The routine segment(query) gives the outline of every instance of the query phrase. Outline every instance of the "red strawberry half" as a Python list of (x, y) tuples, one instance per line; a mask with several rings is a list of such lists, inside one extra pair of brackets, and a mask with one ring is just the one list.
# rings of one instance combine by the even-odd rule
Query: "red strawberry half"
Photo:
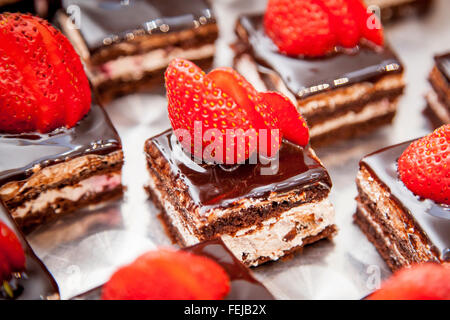
[(19, 240), (12, 230), (5, 224), (0, 221), (0, 280), (7, 280), (11, 277), (11, 272), (22, 272), (25, 268), (25, 255), (21, 244)]
[(230, 280), (223, 268), (211, 259), (182, 251), (160, 250), (147, 253), (138, 258), (135, 262), (116, 271), (108, 282), (103, 288), (102, 299), (107, 300), (216, 300), (223, 299), (228, 293), (230, 289)]
[[(257, 92), (248, 81), (231, 68), (219, 68), (212, 71), (207, 75), (191, 62), (183, 59), (175, 59), (170, 63), (165, 75), (167, 92), (169, 117), (176, 136), (186, 150), (199, 159), (229, 164), (240, 163), (248, 158), (259, 149), (261, 155), (270, 156), (275, 155), (279, 148), (282, 137), (286, 135), (290, 140), (303, 146), (308, 143), (308, 130), (304, 121), (291, 103), (284, 97), (278, 94), (266, 94)], [(226, 151), (215, 153), (210, 152), (214, 144)], [(243, 136), (235, 133), (253, 131), (255, 135)], [(207, 132), (212, 130), (215, 135), (212, 143), (211, 136)], [(233, 150), (230, 157), (229, 149)], [(231, 140), (234, 144), (227, 144)]]
[(27, 15), (6, 13), (0, 15), (0, 132), (15, 133), (38, 131), (44, 133), (63, 126), (72, 127), (90, 110), (91, 100), (91, 94), (89, 84), (79, 57), (67, 39), (47, 22), (37, 17)]
[(381, 289), (370, 295), (368, 299), (373, 300), (450, 300), (450, 266), (430, 263), (420, 265), (416, 265), (411, 268), (405, 268), (397, 272), (382, 285)]
[(436, 202), (450, 205), (450, 124), (437, 128), (434, 132), (423, 138), (415, 141), (404, 151), (398, 161), (398, 171), (400, 178), (409, 190), (421, 197), (434, 200)]

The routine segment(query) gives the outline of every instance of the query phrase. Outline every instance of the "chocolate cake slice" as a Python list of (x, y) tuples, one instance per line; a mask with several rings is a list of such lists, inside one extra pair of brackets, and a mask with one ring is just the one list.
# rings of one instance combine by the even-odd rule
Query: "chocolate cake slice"
[(26, 264), (26, 271), (20, 274), (15, 274), (9, 284), (14, 297), (10, 297), (0, 286), (0, 300), (6, 299), (27, 300), (37, 300), (41, 299), (48, 300), (52, 300), (59, 299), (59, 290), (55, 281), (46, 268), (36, 256), (26, 241), (23, 235), (18, 229), (7, 212), (6, 208), (0, 200), (0, 220), (8, 226), (15, 234), (20, 241), (25, 252)]
[(425, 113), (436, 128), (440, 126), (440, 125), (450, 123), (450, 53), (434, 56), (435, 64), (429, 76), (429, 81), (432, 87), (426, 96), (427, 104), (427, 108), (425, 109)]
[(235, 166), (212, 165), (198, 164), (185, 154), (175, 135), (169, 130), (146, 141), (145, 150), (150, 176), (148, 191), (152, 200), (161, 211), (166, 224), (180, 245), (189, 246), (204, 241), (220, 237), (235, 256), (248, 266), (256, 266), (271, 260), (276, 260), (283, 256), (321, 239), (332, 237), (336, 231), (334, 223), (334, 210), (329, 199), (329, 194), (332, 184), (328, 173), (310, 147), (300, 147), (284, 140), (281, 146), (277, 170), (268, 174), (264, 172), (268, 165), (247, 163)]
[(144, 88), (162, 84), (165, 68), (172, 59), (178, 57), (192, 60), (202, 67), (207, 68), (211, 66), (215, 50), (214, 43), (218, 36), (218, 29), (211, 9), (206, 0), (193, 0), (188, 2), (177, 0), (167, 0), (105, 1), (63, 0), (63, 9), (57, 18), (59, 24), (82, 58), (86, 65), (90, 79), (103, 101)]
[(270, 38), (265, 34), (262, 15), (243, 15), (238, 20), (236, 30), (239, 40), (235, 47), (236, 54), (234, 62), (235, 68), (242, 74), (260, 91), (272, 90), (281, 92), (297, 103), (298, 110), (305, 118), (310, 129), (311, 142), (313, 146), (327, 144), (336, 140), (354, 137), (358, 134), (370, 132), (374, 129), (391, 122), (396, 112), (397, 102), (404, 89), (403, 66), (389, 46), (381, 50), (361, 46), (348, 52), (338, 52), (319, 58), (304, 58), (288, 56), (279, 52)]
[(430, 261), (438, 262), (450, 259), (450, 208), (443, 204), (439, 204), (429, 199), (421, 200), (408, 189), (398, 177), (397, 170), (397, 160), (405, 149), (409, 146), (410, 142), (407, 142), (380, 150), (363, 158), (360, 163), (360, 168), (356, 179), (358, 191), (357, 204), (357, 211), (354, 217), (355, 221), (368, 238), (375, 246), (390, 268), (394, 270), (415, 263)]
[(26, 232), (46, 221), (53, 219), (63, 213), (70, 212), (82, 207), (120, 196), (123, 192), (123, 187), (121, 183), (121, 170), (123, 163), (123, 154), (120, 139), (104, 110), (100, 106), (93, 104), (88, 114), (72, 129), (61, 128), (47, 134), (32, 133), (14, 134), (0, 134), (0, 199), (4, 201), (17, 224)]
[[(224, 300), (273, 300), (274, 298), (267, 288), (254, 277), (251, 271), (236, 258), (220, 239), (215, 239), (213, 240), (207, 241), (182, 249), (199, 256), (204, 256), (213, 260), (219, 264), (225, 271), (228, 275), (230, 280), (230, 291)], [(100, 299), (102, 287), (99, 287), (82, 294), (73, 298), (73, 300), (96, 300)]]

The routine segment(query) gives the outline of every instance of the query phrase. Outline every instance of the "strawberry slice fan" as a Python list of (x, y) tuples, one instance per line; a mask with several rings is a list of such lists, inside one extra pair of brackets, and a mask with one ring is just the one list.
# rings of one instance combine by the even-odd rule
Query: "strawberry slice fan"
[(373, 13), (368, 11), (364, 3), (360, 0), (269, 0), (264, 18), (264, 25), (266, 33), (272, 40), (281, 52), (287, 55), (317, 57), (325, 55), (331, 52), (338, 46), (345, 48), (354, 48), (363, 40), (375, 46), (384, 46), (383, 30), (379, 18)]
[(207, 75), (193, 63), (187, 60), (175, 59), (168, 66), (165, 75), (168, 103), (169, 118), (175, 134), (185, 150), (196, 158), (209, 162), (228, 164), (243, 163), (257, 152), (263, 156), (273, 157), (277, 154), (283, 137), (300, 146), (308, 145), (309, 135), (308, 128), (305, 121), (288, 98), (276, 92), (257, 92), (253, 86), (243, 77), (231, 68), (219, 68), (212, 71)]

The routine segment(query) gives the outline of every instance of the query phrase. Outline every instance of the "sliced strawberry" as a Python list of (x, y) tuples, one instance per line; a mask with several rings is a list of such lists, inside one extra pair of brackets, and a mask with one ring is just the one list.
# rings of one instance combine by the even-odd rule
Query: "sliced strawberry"
[(34, 131), (49, 132), (61, 126), (72, 127), (89, 111), (91, 103), (91, 96), (89, 84), (79, 57), (74, 50), (67, 39), (47, 22), (39, 18), (28, 15), (6, 13), (0, 15), (0, 66), (0, 132), (20, 133)]
[(360, 0), (346, 0), (351, 11), (359, 26), (362, 37), (375, 44), (379, 46), (384, 46), (384, 39), (383, 28), (379, 19), (374, 13), (367, 12), (367, 9), (364, 3)]
[(266, 92), (264, 93), (260, 93), (260, 97), (265, 104), (270, 105), (273, 112), (279, 123), (280, 129), (286, 139), (301, 146), (307, 146), (309, 139), (309, 130), (305, 121), (292, 102), (286, 97), (276, 92)]
[(5, 254), (1, 251), (0, 252), (0, 289), (3, 281), (7, 281), (11, 279), (12, 271), (8, 260)]
[(267, 34), (277, 46), (281, 52), (289, 55), (322, 56), (326, 54), (332, 50), (336, 44), (337, 40), (332, 20), (329, 15), (326, 8), (321, 1), (317, 0), (306, 1), (302, 0), (269, 0), (264, 18), (264, 26)]
[(355, 47), (358, 43), (361, 35), (360, 30), (358, 23), (347, 1), (345, 0), (320, 0), (326, 8), (330, 16), (331, 22), (336, 33), (338, 42), (341, 46), (349, 48)]
[(437, 128), (434, 132), (423, 138), (415, 141), (403, 152), (398, 161), (398, 171), (400, 178), (408, 189), (417, 195), (424, 198), (433, 200), (439, 203), (450, 205), (450, 124)]
[(20, 242), (16, 235), (14, 233), (7, 225), (0, 221), (0, 251), (4, 256), (9, 264), (11, 271), (15, 272), (19, 272), (25, 270), (25, 256), (24, 251)]
[(230, 280), (225, 271), (215, 262), (203, 256), (197, 256), (183, 251), (159, 250), (146, 253), (138, 258), (135, 262), (116, 271), (108, 282), (103, 288), (102, 299), (107, 300), (190, 300), (214, 300), (223, 299), (228, 293), (230, 289)]
[(405, 268), (395, 273), (392, 277), (382, 284), (381, 289), (370, 295), (368, 299), (373, 300), (450, 300), (450, 267), (444, 265), (429, 263), (416, 265), (410, 268)]

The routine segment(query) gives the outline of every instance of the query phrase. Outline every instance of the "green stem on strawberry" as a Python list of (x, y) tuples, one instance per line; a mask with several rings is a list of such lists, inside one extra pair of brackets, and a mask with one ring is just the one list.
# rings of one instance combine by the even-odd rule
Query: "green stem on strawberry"
[(14, 298), (14, 293), (8, 281), (4, 280), (3, 283), (3, 288), (6, 293), (10, 298)]

